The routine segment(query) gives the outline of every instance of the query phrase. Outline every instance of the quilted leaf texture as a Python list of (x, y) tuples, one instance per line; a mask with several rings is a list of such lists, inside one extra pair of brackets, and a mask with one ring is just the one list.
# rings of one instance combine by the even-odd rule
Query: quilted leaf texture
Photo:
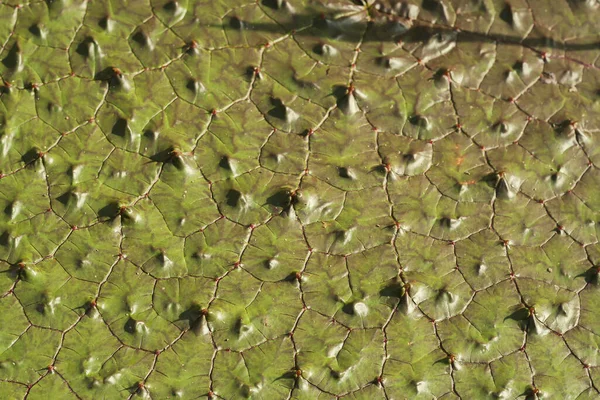
[(0, 2), (0, 399), (365, 399), (591, 399), (600, 397), (600, 4), (596, 0), (7, 0)]

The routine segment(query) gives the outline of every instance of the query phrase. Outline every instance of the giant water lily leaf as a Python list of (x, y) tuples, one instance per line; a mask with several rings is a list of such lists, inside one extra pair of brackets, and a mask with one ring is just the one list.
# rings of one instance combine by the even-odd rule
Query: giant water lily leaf
[(0, 397), (10, 399), (341, 399), (594, 399), (600, 396), (600, 7), (597, 0), (226, 0), (57, 0), (35, 1), (3, 0), (0, 5)]

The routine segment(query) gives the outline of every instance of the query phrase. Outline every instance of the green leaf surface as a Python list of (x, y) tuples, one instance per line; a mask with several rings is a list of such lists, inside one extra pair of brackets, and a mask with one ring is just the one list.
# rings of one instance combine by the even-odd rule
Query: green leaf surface
[(0, 399), (357, 399), (594, 399), (600, 397), (600, 6), (596, 0), (93, 0), (2, 1), (0, 5)]

